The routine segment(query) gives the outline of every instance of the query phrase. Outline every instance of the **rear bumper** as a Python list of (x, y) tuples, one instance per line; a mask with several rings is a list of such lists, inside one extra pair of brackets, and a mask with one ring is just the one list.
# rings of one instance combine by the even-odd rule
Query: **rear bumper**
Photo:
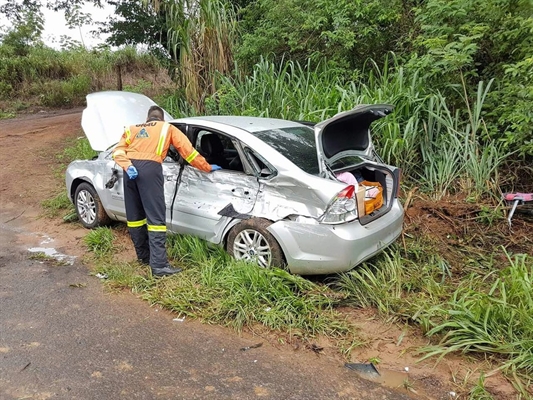
[(403, 219), (403, 208), (396, 198), (391, 208), (385, 215), (363, 226), (357, 221), (341, 225), (309, 224), (292, 221), (280, 221), (271, 225), (268, 229), (282, 246), (290, 271), (295, 274), (306, 275), (327, 274), (347, 271), (380, 252), (396, 240), (402, 231)]

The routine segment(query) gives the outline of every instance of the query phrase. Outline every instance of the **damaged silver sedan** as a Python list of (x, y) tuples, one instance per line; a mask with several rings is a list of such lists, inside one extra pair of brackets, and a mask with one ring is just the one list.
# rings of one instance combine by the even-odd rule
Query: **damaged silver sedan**
[[(375, 153), (371, 138), (371, 124), (393, 111), (390, 105), (362, 105), (315, 125), (270, 118), (228, 116), (214, 116), (173, 119), (168, 113), (165, 119), (185, 133), (199, 152), (212, 164), (220, 165), (223, 169), (212, 173), (205, 173), (189, 166), (172, 148), (163, 164), (168, 230), (176, 233), (193, 235), (222, 246), (235, 258), (253, 261), (262, 266), (287, 266), (292, 273), (304, 275), (336, 273), (349, 270), (383, 250), (401, 234), (403, 219), (403, 209), (398, 199), (400, 172), (398, 168), (384, 164)], [(66, 178), (67, 191), (82, 224), (88, 229), (107, 224), (112, 220), (126, 221), (122, 176), (123, 172), (113, 161), (111, 154), (122, 133), (124, 126), (143, 122), (146, 111), (155, 102), (142, 95), (124, 92), (101, 92), (88, 95), (81, 123), (91, 145), (99, 154), (94, 160), (76, 160), (67, 167)]]

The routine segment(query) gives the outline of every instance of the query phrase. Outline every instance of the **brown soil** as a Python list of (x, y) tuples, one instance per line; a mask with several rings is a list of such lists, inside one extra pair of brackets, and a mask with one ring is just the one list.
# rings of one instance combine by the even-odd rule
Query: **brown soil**
[[(64, 224), (60, 218), (43, 217), (42, 201), (51, 198), (64, 188), (63, 179), (64, 171), (60, 170), (57, 156), (68, 143), (83, 135), (80, 125), (81, 109), (55, 111), (45, 111), (15, 119), (0, 121), (0, 183), (0, 202), (5, 211), (9, 211), (13, 218), (23, 218), (29, 222), (25, 227), (35, 232), (41, 232), (54, 239), (57, 249), (66, 254), (83, 256), (86, 250), (80, 241), (88, 231), (77, 224)], [(475, 382), (482, 371), (486, 374), (494, 369), (495, 365), (483, 360), (463, 357), (447, 357), (437, 364), (434, 360), (418, 362), (417, 349), (429, 343), (416, 328), (395, 323), (387, 323), (372, 310), (346, 309), (342, 311), (358, 326), (365, 345), (353, 350), (350, 362), (367, 362), (373, 359), (380, 359), (379, 367), (405, 375), (405, 379), (396, 384), (403, 385), (407, 382), (413, 387), (412, 397), (437, 399), (456, 398), (468, 398), (468, 382)], [(415, 195), (411, 199), (406, 215), (405, 235), (424, 236), (433, 238), (433, 244), (446, 254), (448, 249), (466, 245), (477, 250), (482, 254), (496, 246), (504, 246), (509, 252), (528, 251), (532, 248), (532, 222), (520, 217), (513, 218), (513, 232), (509, 230), (506, 219), (495, 220), (489, 232), (486, 225), (478, 222), (485, 215), (478, 204), (469, 204), (460, 199), (446, 199), (437, 203), (424, 200)], [(317, 339), (316, 343), (307, 344), (297, 343), (282, 345), (288, 353), (298, 346), (316, 352), (319, 357), (333, 360), (331, 368), (337, 368), (344, 361), (338, 351), (328, 341)], [(511, 384), (497, 372), (486, 377), (485, 386), (496, 399), (515, 399), (517, 395)], [(119, 225), (116, 230), (124, 259), (134, 258), (133, 250), (125, 229)], [(278, 343), (272, 334), (257, 331), (264, 338), (272, 337), (271, 343)], [(455, 397), (449, 392), (456, 392)]]

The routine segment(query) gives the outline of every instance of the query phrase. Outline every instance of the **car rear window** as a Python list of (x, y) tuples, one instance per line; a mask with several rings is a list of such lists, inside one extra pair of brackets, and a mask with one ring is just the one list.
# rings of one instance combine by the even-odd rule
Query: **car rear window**
[(315, 175), (319, 175), (319, 166), (318, 162), (315, 138), (313, 129), (305, 126), (300, 127), (294, 127), (253, 132), (254, 135), (275, 149), (281, 154), (290, 160), (302, 170), (310, 174)]
[(341, 158), (330, 164), (329, 164), (332, 170), (336, 171), (343, 168), (356, 166), (365, 162), (364, 158), (360, 156), (346, 156)]

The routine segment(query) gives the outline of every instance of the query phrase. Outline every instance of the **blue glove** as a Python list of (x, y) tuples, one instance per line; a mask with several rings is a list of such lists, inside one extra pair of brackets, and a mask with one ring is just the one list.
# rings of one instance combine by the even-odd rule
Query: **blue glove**
[(138, 175), (138, 172), (135, 166), (132, 165), (127, 168), (126, 172), (129, 178), (132, 180), (136, 179)]
[(212, 164), (211, 167), (211, 171), (215, 171), (223, 169), (221, 167), (215, 164)]

